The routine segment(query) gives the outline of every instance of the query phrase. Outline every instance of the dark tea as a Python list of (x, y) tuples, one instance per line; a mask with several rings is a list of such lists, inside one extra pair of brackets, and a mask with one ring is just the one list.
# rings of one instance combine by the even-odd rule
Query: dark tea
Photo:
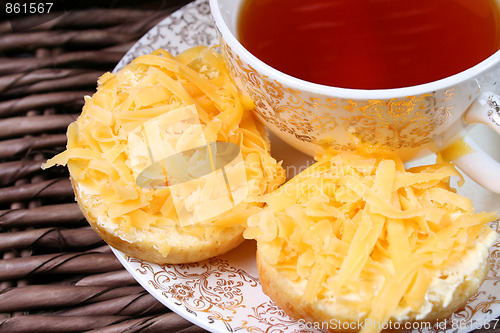
[(268, 0), (244, 0), (238, 22), (238, 39), (249, 51), (265, 63), (289, 75), (312, 82), (337, 87), (363, 89), (380, 89), (406, 87), (426, 83), (447, 77), (465, 70), (486, 59), (500, 48), (500, 14), (495, 0)]

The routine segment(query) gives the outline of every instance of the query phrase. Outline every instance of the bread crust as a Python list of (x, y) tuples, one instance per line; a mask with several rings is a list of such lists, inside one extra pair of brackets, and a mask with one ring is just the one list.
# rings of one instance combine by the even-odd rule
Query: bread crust
[[(325, 323), (322, 327), (328, 327), (329, 332), (343, 333), (358, 332), (358, 329), (339, 329), (338, 326), (349, 327), (349, 325), (336, 325), (338, 328), (332, 328), (329, 324), (333, 318), (337, 322), (345, 322), (354, 323), (363, 322), (365, 318), (359, 318), (356, 313), (349, 317), (342, 317), (335, 313), (330, 313), (326, 311), (322, 310), (324, 304), (319, 301), (308, 303), (303, 300), (301, 293), (301, 288), (264, 259), (257, 248), (257, 265), (259, 273), (259, 278), (263, 292), (267, 295), (281, 308), (291, 317), (313, 323)], [(463, 281), (456, 289), (453, 294), (452, 300), (445, 308), (435, 303), (429, 314), (418, 320), (414, 316), (405, 321), (410, 323), (417, 322), (423, 322), (436, 323), (444, 320), (448, 318), (455, 312), (465, 306), (470, 298), (475, 294), (480, 286), (483, 282), (489, 270), (489, 263), (486, 257), (476, 269), (469, 274), (469, 279)], [(385, 329), (384, 332), (399, 331), (394, 329)], [(391, 318), (392, 323), (399, 321)], [(398, 325), (404, 329), (404, 325)]]
[[(241, 244), (245, 239), (242, 237), (243, 227), (241, 226), (226, 228), (221, 232), (221, 236), (216, 239), (212, 238), (197, 239), (194, 242), (191, 237), (176, 230), (167, 230), (160, 234), (156, 234), (148, 230), (142, 231), (136, 231), (136, 234), (126, 233), (116, 228), (107, 216), (100, 215), (95, 208), (98, 203), (98, 196), (85, 194), (71, 176), (70, 178), (77, 202), (82, 212), (89, 224), (107, 244), (129, 256), (143, 260), (160, 264), (174, 264), (198, 262), (225, 253)], [(164, 245), (169, 247), (168, 254), (160, 250)], [(179, 246), (167, 246), (174, 237), (175, 243)]]

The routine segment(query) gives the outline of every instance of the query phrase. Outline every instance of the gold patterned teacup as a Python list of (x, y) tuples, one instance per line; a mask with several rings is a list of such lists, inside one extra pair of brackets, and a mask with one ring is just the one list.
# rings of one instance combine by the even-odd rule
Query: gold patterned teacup
[(436, 81), (410, 87), (374, 90), (350, 89), (325, 86), (298, 79), (283, 73), (267, 65), (244, 48), (236, 37), (238, 10), (243, 0), (210, 0), (211, 10), (220, 39), (220, 49), (238, 88), (255, 100), (255, 113), (271, 131), (294, 148), (313, 156), (318, 146), (326, 145), (339, 150), (353, 150), (356, 140), (375, 145), (380, 145), (393, 149), (406, 161), (440, 151), (454, 143), (463, 142), (468, 149), (456, 155), (454, 161), (461, 170), (482, 186), (494, 192), (500, 193), (500, 163), (486, 153), (466, 135), (471, 124), (484, 123), (500, 135), (500, 50), (475, 66), (455, 75)]

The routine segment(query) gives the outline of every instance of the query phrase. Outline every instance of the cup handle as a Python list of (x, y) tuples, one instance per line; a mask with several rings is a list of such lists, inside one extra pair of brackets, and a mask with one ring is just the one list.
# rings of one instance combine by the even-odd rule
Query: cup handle
[[(472, 139), (466, 136), (462, 140), (471, 148), (473, 152), (459, 157), (453, 160), (457, 167), (461, 170), (474, 181), (486, 189), (495, 193), (500, 193), (500, 163), (494, 159), (488, 154)], [(500, 135), (500, 96), (491, 92), (487, 92), (480, 95), (466, 112), (464, 118), (465, 122), (469, 124), (478, 123), (484, 124), (493, 129), (496, 133)]]

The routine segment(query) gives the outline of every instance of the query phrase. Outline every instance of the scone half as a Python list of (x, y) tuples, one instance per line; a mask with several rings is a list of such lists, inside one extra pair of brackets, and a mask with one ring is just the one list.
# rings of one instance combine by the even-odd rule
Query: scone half
[(174, 56), (163, 50), (140, 56), (116, 73), (106, 73), (99, 79), (96, 94), (86, 97), (82, 113), (77, 120), (68, 127), (68, 140), (66, 150), (48, 161), (44, 166), (67, 165), (77, 201), (89, 223), (107, 243), (128, 255), (159, 264), (197, 262), (226, 252), (240, 244), (248, 216), (260, 211), (263, 205), (259, 197), (277, 188), (285, 180), (284, 169), (271, 155), (266, 129), (255, 120), (252, 113), (253, 102), (237, 90), (221, 57), (215, 50), (204, 46), (197, 46)]
[(498, 235), (486, 224), (498, 218), (495, 214), (475, 212), (470, 200), (459, 195), (448, 186), (450, 177), (461, 177), (452, 164), (440, 163), (407, 170), (398, 157), (386, 152), (359, 151), (340, 153), (329, 153), (319, 158), (318, 162), (266, 197), (267, 207), (249, 219), (245, 237), (257, 240), (257, 259), (260, 281), (264, 292), (292, 317), (332, 331), (352, 331), (375, 332), (386, 330), (404, 330), (417, 322), (425, 323), (426, 327), (446, 318), (463, 306), (475, 294), (485, 278), (489, 268), (488, 254)]

